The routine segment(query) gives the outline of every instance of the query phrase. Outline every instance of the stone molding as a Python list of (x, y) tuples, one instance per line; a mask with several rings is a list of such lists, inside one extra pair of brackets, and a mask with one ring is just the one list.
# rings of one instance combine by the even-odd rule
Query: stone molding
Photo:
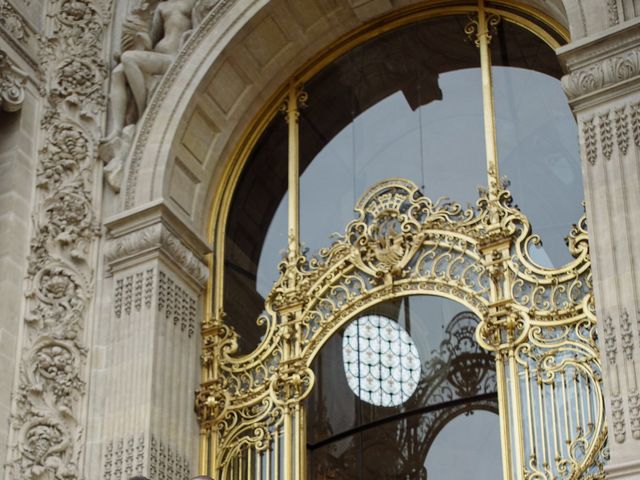
[(640, 19), (617, 26), (593, 37), (589, 37), (561, 48), (557, 51), (559, 58), (568, 74), (562, 78), (562, 85), (575, 112), (622, 95), (638, 87), (634, 86), (640, 77)]
[(207, 244), (178, 218), (165, 204), (157, 202), (135, 211), (124, 213), (106, 221), (105, 225), (110, 233), (105, 252), (105, 259), (112, 273), (125, 268), (129, 268), (154, 256), (162, 254), (191, 279), (196, 284), (198, 289), (203, 289), (209, 279), (209, 270), (203, 257), (211, 251)]
[(21, 109), (24, 98), (24, 86), (26, 82), (27, 74), (12, 64), (7, 53), (0, 48), (0, 108), (8, 112), (14, 112)]
[(7, 0), (0, 0), (0, 37), (15, 49), (34, 72), (41, 73), (39, 62), (41, 45), (38, 33), (35, 27), (27, 21), (21, 13)]
[(606, 478), (609, 480), (619, 479), (620, 480), (630, 480), (637, 479), (640, 475), (640, 461), (634, 461), (636, 462), (620, 463), (609, 466), (605, 468), (606, 474)]

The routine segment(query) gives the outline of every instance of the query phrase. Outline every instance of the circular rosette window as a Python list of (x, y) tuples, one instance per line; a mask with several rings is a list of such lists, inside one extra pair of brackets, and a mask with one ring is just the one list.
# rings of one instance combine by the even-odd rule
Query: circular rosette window
[(396, 322), (384, 316), (378, 315), (365, 315), (352, 322), (345, 330), (343, 338), (343, 357), (344, 367), (349, 387), (361, 400), (374, 405), (388, 407), (400, 405), (410, 398), (416, 390), (421, 374), (421, 364), (419, 354), (415, 344), (408, 333)]

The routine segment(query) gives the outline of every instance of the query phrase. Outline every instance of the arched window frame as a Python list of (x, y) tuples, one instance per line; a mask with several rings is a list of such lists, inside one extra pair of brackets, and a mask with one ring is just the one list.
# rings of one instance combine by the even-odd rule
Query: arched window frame
[[(256, 351), (239, 359), (232, 356), (236, 343), (232, 329), (225, 321), (222, 307), (224, 262), (214, 260), (212, 280), (210, 285), (207, 318), (203, 325), (203, 384), (197, 396), (197, 407), (202, 427), (200, 468), (202, 473), (218, 474), (225, 478), (240, 478), (257, 472), (250, 469), (255, 462), (240, 453), (250, 445), (258, 452), (272, 451), (277, 462), (282, 458), (282, 471), (273, 470), (275, 478), (298, 479), (305, 477), (304, 442), (304, 411), (301, 403), (313, 384), (313, 374), (308, 367), (308, 358), (318, 352), (324, 340), (345, 323), (336, 324), (323, 333), (322, 338), (311, 340), (307, 351), (303, 345), (300, 321), (304, 275), (299, 271), (304, 260), (300, 250), (299, 209), (298, 108), (307, 98), (301, 86), (327, 64), (358, 44), (384, 31), (426, 18), (455, 14), (473, 14), (467, 33), (475, 37), (480, 54), (483, 78), (484, 118), (488, 188), (482, 204), (487, 212), (483, 220), (463, 226), (481, 230), (484, 242), (478, 241), (478, 261), (483, 262), (492, 280), (488, 293), (490, 300), (485, 306), (469, 300), (469, 306), (481, 315), (483, 321), (478, 331), (478, 342), (488, 350), (495, 352), (500, 387), (499, 400), (504, 409), (501, 419), (505, 479), (517, 479), (526, 468), (524, 428), (515, 426), (521, 416), (520, 394), (513, 387), (509, 391), (507, 377), (518, 378), (516, 351), (530, 330), (531, 319), (526, 310), (507, 303), (505, 292), (510, 288), (500, 259), (507, 261), (510, 245), (505, 245), (501, 232), (503, 220), (510, 215), (525, 223), (520, 240), (531, 232), (525, 217), (511, 209), (506, 191), (500, 180), (496, 142), (489, 46), (492, 25), (501, 20), (512, 22), (533, 32), (555, 49), (568, 39), (566, 31), (537, 11), (517, 9), (508, 2), (492, 2), (488, 6), (481, 0), (475, 5), (447, 7), (438, 4), (407, 9), (375, 22), (345, 37), (303, 67), (272, 99), (247, 131), (223, 176), (225, 182), (215, 203), (211, 230), (215, 232), (215, 259), (224, 259), (224, 237), (226, 217), (230, 207), (233, 190), (253, 145), (282, 105), (289, 127), (289, 216), (287, 253), (281, 277), (268, 300), (272, 308), (265, 339)], [(282, 417), (281, 425), (234, 443), (234, 455), (223, 452), (231, 447), (223, 441), (219, 426), (222, 418), (232, 410), (233, 397), (242, 387), (243, 380), (249, 385), (247, 393), (258, 384), (267, 385), (270, 400)], [(584, 218), (571, 238), (577, 260), (568, 268), (557, 271), (534, 267), (532, 275), (559, 281), (582, 282), (591, 276)], [(414, 186), (396, 185), (378, 185), (359, 202), (360, 213), (364, 212), (365, 201), (374, 201), (383, 188), (404, 189), (408, 203), (423, 201)], [(604, 424), (599, 422), (603, 433), (589, 450), (591, 457), (573, 471), (583, 473), (602, 451), (606, 435)], [(431, 205), (431, 213), (441, 215), (446, 223), (461, 225), (465, 224), (459, 213), (439, 210), (437, 205)], [(591, 293), (583, 297), (580, 314), (595, 325)], [(595, 378), (598, 368), (596, 346), (591, 344), (594, 350), (585, 356)], [(266, 347), (276, 341), (281, 343), (277, 353)], [(235, 377), (236, 389), (229, 388), (228, 373)], [(258, 420), (247, 417), (236, 422), (249, 425)], [(570, 279), (577, 266), (581, 274)], [(561, 320), (568, 324), (569, 314)], [(526, 260), (527, 253), (519, 252)]]

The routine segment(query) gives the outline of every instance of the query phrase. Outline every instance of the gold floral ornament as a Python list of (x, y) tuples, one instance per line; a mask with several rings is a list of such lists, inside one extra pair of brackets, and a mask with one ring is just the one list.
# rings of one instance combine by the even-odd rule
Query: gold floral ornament
[[(259, 319), (267, 328), (261, 345), (251, 354), (236, 357), (232, 334), (226, 331), (214, 350), (220, 379), (211, 390), (219, 390), (198, 407), (203, 425), (214, 424), (218, 439), (217, 465), (229, 466), (260, 451), (274, 453), (287, 431), (300, 432), (303, 402), (313, 387), (314, 377), (309, 366), (326, 341), (355, 316), (378, 303), (407, 295), (433, 295), (450, 298), (467, 306), (481, 318), (476, 330), (477, 344), (495, 360), (502, 429), (512, 453), (505, 461), (506, 479), (603, 478), (607, 438), (593, 307), (589, 253), (584, 216), (573, 228), (567, 242), (575, 260), (558, 269), (542, 268), (530, 259), (529, 249), (538, 242), (525, 215), (514, 206), (504, 181), (494, 193), (482, 191), (475, 208), (465, 209), (443, 198), (433, 203), (409, 180), (390, 179), (373, 186), (356, 205), (356, 218), (348, 224), (344, 235), (310, 260), (301, 255), (282, 263), (281, 276), (265, 303), (266, 314)], [(303, 447), (287, 451), (292, 459), (304, 457)], [(210, 329), (205, 331), (205, 346), (209, 341)], [(220, 314), (213, 325), (223, 325)]]
[(293, 362), (293, 363), (281, 365), (277, 370), (270, 383), (270, 395), (275, 404), (287, 408), (297, 404), (306, 399), (310, 393), (314, 383), (315, 376), (312, 370), (299, 362)]

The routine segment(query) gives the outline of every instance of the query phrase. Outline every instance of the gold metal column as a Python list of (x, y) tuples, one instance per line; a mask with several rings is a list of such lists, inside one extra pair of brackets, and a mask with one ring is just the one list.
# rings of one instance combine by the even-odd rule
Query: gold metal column
[(499, 16), (488, 11), (485, 6), (485, 0), (478, 0), (477, 18), (470, 21), (464, 30), (474, 41), (479, 50), (482, 84), (483, 114), (488, 190), (487, 189), (488, 207), (487, 237), (480, 244), (483, 260), (491, 274), (490, 307), (487, 317), (483, 323), (492, 324), (495, 329), (493, 342), (500, 347), (495, 348), (497, 385), (500, 413), (500, 424), (503, 461), (503, 474), (505, 480), (518, 480), (523, 471), (524, 441), (522, 430), (520, 391), (520, 381), (515, 362), (514, 350), (517, 345), (515, 335), (518, 312), (513, 309), (514, 302), (511, 293), (510, 271), (507, 264), (510, 260), (510, 249), (513, 239), (511, 233), (505, 231), (501, 221), (500, 193), (504, 188), (500, 179), (495, 114), (491, 53), (490, 47), (493, 34), (501, 20)]
[(492, 31), (500, 21), (500, 17), (494, 14), (487, 13), (484, 0), (479, 0), (478, 5), (477, 32), (475, 41), (480, 53), (480, 57), (482, 80), (483, 107), (485, 142), (487, 168), (489, 192), (492, 196), (496, 196), (499, 179), (499, 170), (495, 118), (492, 75), (491, 68), (491, 57), (490, 44), (492, 37)]
[(284, 439), (283, 454), (284, 458), (283, 473), (284, 480), (301, 480), (307, 475), (302, 467), (305, 463), (306, 448), (301, 448), (307, 440), (300, 437), (304, 419), (301, 394), (300, 371), (305, 369), (298, 362), (301, 339), (299, 324), (304, 300), (299, 294), (300, 265), (304, 260), (300, 252), (299, 139), (299, 109), (306, 104), (307, 95), (296, 83), (292, 81), (282, 109), (285, 113), (288, 127), (288, 246), (285, 273), (286, 278), (282, 290), (283, 301), (276, 309), (279, 315), (282, 332), (282, 368), (274, 384), (274, 400), (283, 406)]

